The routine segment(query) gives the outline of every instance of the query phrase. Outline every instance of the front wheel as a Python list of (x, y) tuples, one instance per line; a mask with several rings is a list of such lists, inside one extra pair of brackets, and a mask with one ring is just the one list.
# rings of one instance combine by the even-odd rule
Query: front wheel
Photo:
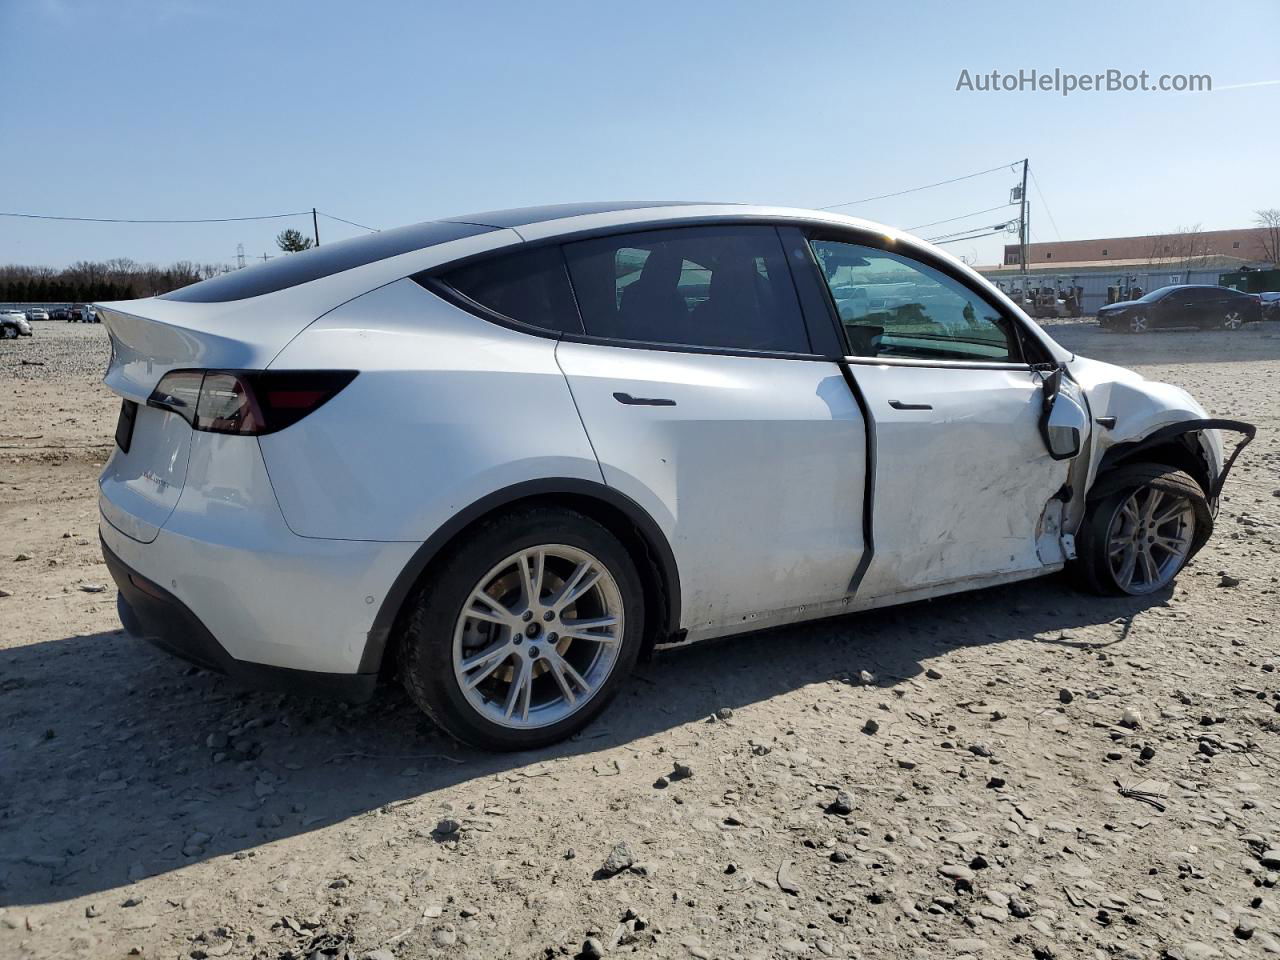
[(1149, 326), (1148, 318), (1144, 315), (1139, 314), (1130, 319), (1128, 324), (1130, 332), (1135, 333), (1144, 333), (1148, 332)]
[(430, 580), (416, 599), (401, 645), (401, 676), (413, 700), (446, 731), (461, 741), (494, 750), (526, 750), (553, 744), (582, 728), (609, 703), (637, 659), (644, 630), (644, 598), (639, 572), (623, 544), (603, 526), (573, 510), (533, 506), (485, 519), (435, 565)]
[(1095, 593), (1141, 595), (1153, 593), (1167, 587), (1208, 538), (1212, 529), (1212, 517), (1204, 490), (1185, 472), (1159, 464), (1134, 464), (1121, 466), (1098, 479), (1108, 492), (1091, 502), (1077, 537), (1077, 557), (1071, 569), (1080, 584)]

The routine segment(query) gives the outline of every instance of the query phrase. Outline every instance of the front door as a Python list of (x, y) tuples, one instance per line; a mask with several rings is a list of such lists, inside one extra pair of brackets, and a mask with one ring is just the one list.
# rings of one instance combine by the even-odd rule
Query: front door
[(1062, 560), (1054, 511), (1046, 508), (1066, 483), (1069, 463), (1050, 458), (1038, 428), (1044, 404), (1041, 377), (1025, 360), (1016, 324), (971, 287), (929, 265), (882, 249), (818, 238), (812, 244), (849, 342), (848, 369), (862, 394), (874, 433), (875, 456), (872, 509), (873, 557), (857, 590), (859, 598), (882, 597), (960, 581), (1035, 571)]

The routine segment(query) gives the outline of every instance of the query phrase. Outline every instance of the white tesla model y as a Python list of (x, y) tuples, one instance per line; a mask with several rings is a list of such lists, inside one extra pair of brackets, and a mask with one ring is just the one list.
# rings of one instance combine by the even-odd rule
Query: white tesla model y
[(410, 226), (318, 248), (144, 300), (99, 304), (113, 344), (106, 384), (123, 398), (113, 454), (101, 477), (101, 535), (126, 630), (183, 657), (249, 682), (366, 697), (379, 677), (398, 673), (419, 705), (457, 738), (495, 749), (522, 749), (555, 741), (582, 727), (607, 704), (636, 660), (651, 649), (1033, 577), (1071, 566), (1088, 589), (1135, 594), (1162, 591), (1207, 539), (1226, 470), (1221, 430), (1253, 435), (1250, 425), (1212, 418), (1183, 390), (1068, 353), (990, 284), (952, 257), (897, 231), (830, 213), (724, 204), (612, 203), (502, 211)]

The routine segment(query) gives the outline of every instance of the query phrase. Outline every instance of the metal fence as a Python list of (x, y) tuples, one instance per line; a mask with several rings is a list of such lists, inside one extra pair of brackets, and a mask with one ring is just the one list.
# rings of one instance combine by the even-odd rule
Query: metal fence
[[(1129, 288), (1140, 287), (1144, 293), (1173, 284), (1202, 284), (1217, 285), (1222, 269), (1181, 271), (1159, 267), (1125, 271), (1053, 274), (1039, 271), (1028, 274), (1030, 285), (1059, 286), (1065, 287), (1078, 286), (1083, 288), (1081, 304), (1084, 315), (1091, 315), (1108, 302), (1108, 287)], [(1010, 288), (1021, 284), (1022, 276), (1003, 271), (982, 274), (988, 279), (998, 283), (1007, 293)]]

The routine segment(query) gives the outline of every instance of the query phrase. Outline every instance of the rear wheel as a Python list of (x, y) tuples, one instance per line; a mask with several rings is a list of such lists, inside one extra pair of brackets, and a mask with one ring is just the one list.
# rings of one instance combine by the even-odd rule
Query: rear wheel
[(1077, 538), (1077, 556), (1072, 570), (1080, 584), (1099, 594), (1147, 595), (1167, 587), (1208, 537), (1212, 528), (1212, 518), (1204, 491), (1194, 479), (1184, 472), (1158, 464), (1134, 464), (1116, 468), (1115, 472), (1103, 478), (1111, 492), (1091, 502)]
[(644, 603), (640, 578), (628, 552), (612, 533), (594, 521), (569, 509), (538, 507), (513, 511), (481, 522), (435, 566), (435, 574), (417, 599), (403, 639), (401, 669), (404, 682), (414, 701), (444, 729), (460, 740), (488, 749), (523, 750), (555, 743), (582, 728), (609, 703), (635, 662), (643, 634)]
[(1223, 318), (1221, 324), (1222, 328), (1229, 331), (1234, 331), (1240, 329), (1243, 325), (1244, 321), (1243, 314), (1238, 310), (1231, 309), (1227, 312)]

